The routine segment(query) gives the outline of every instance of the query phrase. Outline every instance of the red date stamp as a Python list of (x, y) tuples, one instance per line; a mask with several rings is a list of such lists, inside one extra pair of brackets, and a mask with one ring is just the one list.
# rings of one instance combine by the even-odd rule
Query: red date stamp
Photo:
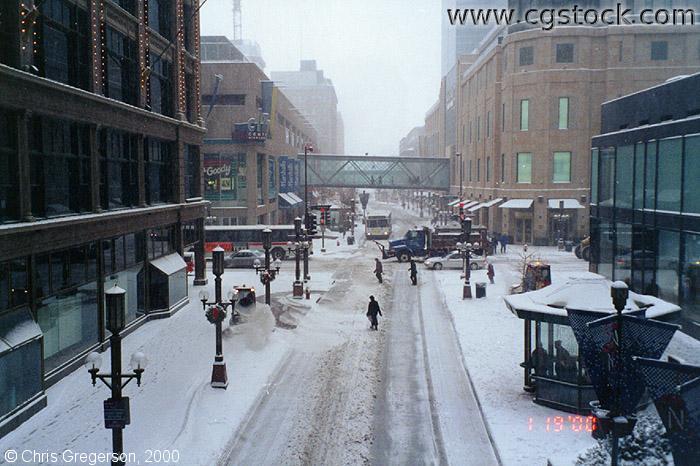
[(592, 432), (596, 430), (596, 417), (590, 416), (568, 415), (566, 416), (549, 416), (545, 418), (544, 422), (538, 421), (531, 417), (528, 418), (528, 431), (547, 432), (560, 432), (564, 431), (581, 432)]

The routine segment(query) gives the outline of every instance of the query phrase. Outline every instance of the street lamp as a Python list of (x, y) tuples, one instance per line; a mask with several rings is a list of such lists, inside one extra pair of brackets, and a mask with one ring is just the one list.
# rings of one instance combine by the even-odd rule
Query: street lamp
[[(622, 331), (623, 323), (622, 312), (626, 305), (629, 294), (628, 285), (621, 281), (612, 282), (611, 289), (611, 297), (615, 308), (617, 312), (616, 319), (616, 325), (613, 327), (617, 338), (617, 349), (616, 353), (617, 357), (616, 366), (620, 374), (616, 377), (615, 390), (615, 395), (613, 409), (610, 414), (610, 418), (614, 420), (621, 415), (620, 408), (621, 388), (623, 355), (622, 354), (623, 348)], [(613, 425), (611, 440), (612, 444), (611, 459), (611, 465), (616, 466), (618, 463), (618, 450), (619, 446), (618, 435), (618, 429)]]
[(272, 244), (271, 238), (272, 232), (268, 227), (262, 231), (263, 239), (263, 248), (265, 252), (265, 262), (263, 266), (257, 258), (254, 262), (254, 266), (256, 273), (260, 275), (260, 280), (265, 286), (265, 302), (269, 305), (271, 304), (270, 293), (270, 285), (272, 281), (274, 281), (279, 272), (281, 265), (281, 261), (279, 258), (275, 260), (273, 264), (274, 268), (271, 268), (270, 259), (270, 251)]
[(208, 290), (201, 290), (199, 293), (199, 298), (202, 304), (205, 315), (208, 321), (216, 326), (216, 338), (215, 357), (213, 365), (210, 385), (214, 388), (227, 388), (228, 382), (226, 364), (224, 360), (222, 345), (222, 322), (225, 320), (228, 306), (231, 306), (231, 323), (235, 323), (235, 305), (238, 298), (238, 290), (234, 289), (230, 290), (227, 294), (228, 302), (224, 302), (221, 298), (221, 281), (220, 276), (223, 272), (215, 267), (214, 273), (221, 272), (216, 278), (216, 300), (209, 302), (210, 295)]
[(287, 245), (290, 250), (294, 251), (295, 259), (295, 280), (293, 284), (293, 297), (300, 299), (303, 295), (303, 283), (300, 278), (301, 273), (300, 268), (300, 259), (302, 254), (308, 249), (309, 245), (308, 241), (302, 241), (302, 229), (301, 225), (302, 221), (298, 216), (294, 221), (295, 231), (295, 242), (288, 241)]
[(129, 397), (122, 397), (122, 389), (134, 378), (137, 382), (137, 386), (141, 385), (141, 378), (147, 362), (145, 355), (141, 352), (134, 353), (131, 358), (131, 373), (122, 373), (121, 352), (121, 337), (120, 332), (124, 329), (126, 322), (126, 291), (115, 284), (114, 286), (105, 292), (106, 320), (106, 327), (111, 332), (110, 343), (110, 349), (111, 369), (110, 373), (99, 373), (102, 361), (100, 353), (92, 352), (87, 356), (85, 364), (91, 376), (93, 387), (100, 379), (111, 391), (111, 397), (104, 401), (104, 414), (105, 428), (112, 430), (112, 437), (114, 458), (111, 464), (117, 466), (124, 465), (123, 430), (130, 422)]
[(461, 278), (464, 278), (463, 291), (463, 299), (468, 299), (472, 298), (471, 288), (470, 281), (470, 256), (472, 248), (472, 244), (468, 242), (460, 242), (456, 245), (458, 250), (462, 253), (463, 263), (463, 273)]

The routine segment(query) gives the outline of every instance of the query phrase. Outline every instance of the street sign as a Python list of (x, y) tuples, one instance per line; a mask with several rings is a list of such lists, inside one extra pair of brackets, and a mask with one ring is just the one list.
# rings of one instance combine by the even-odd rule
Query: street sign
[(109, 398), (104, 401), (104, 414), (105, 428), (110, 429), (123, 429), (126, 425), (130, 424), (130, 418), (129, 397), (124, 397), (119, 399)]

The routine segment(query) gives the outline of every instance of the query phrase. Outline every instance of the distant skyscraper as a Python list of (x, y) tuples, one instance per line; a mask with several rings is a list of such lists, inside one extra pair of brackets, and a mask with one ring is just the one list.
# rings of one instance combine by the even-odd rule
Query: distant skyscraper
[(441, 75), (444, 76), (453, 68), (459, 55), (471, 53), (486, 35), (496, 24), (482, 25), (477, 25), (466, 23), (463, 25), (459, 24), (451, 25), (449, 19), (446, 9), (452, 9), (507, 8), (507, 0), (495, 0), (491, 2), (487, 2), (483, 0), (442, 0), (442, 48)]

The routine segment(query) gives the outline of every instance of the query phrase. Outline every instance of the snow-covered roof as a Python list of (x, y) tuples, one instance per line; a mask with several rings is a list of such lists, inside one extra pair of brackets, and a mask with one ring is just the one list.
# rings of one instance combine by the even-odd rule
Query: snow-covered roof
[(28, 341), (41, 336), (42, 332), (38, 324), (32, 318), (28, 310), (21, 310), (6, 314), (0, 318), (0, 353), (10, 350)]
[[(521, 313), (531, 313), (567, 318), (566, 308), (599, 312), (609, 314), (616, 312), (613, 307), (610, 293), (612, 282), (594, 273), (587, 273), (581, 276), (572, 277), (561, 283), (548, 286), (539, 290), (503, 297), (506, 305), (510, 311), (522, 318)], [(657, 318), (681, 311), (680, 307), (649, 295), (643, 295), (630, 291), (624, 311), (634, 311), (646, 308), (645, 317), (650, 318)]]
[(186, 264), (181, 256), (177, 253), (173, 253), (151, 261), (151, 265), (152, 265), (167, 275), (171, 275), (185, 268), (186, 268)]
[(560, 201), (563, 201), (563, 209), (580, 209), (585, 208), (575, 199), (548, 199), (548, 209), (560, 209)]
[(299, 203), (303, 202), (303, 200), (293, 192), (287, 192), (286, 195), (295, 200), (295, 202)]
[(503, 208), (518, 208), (523, 209), (530, 208), (533, 202), (533, 199), (510, 199), (498, 207)]

